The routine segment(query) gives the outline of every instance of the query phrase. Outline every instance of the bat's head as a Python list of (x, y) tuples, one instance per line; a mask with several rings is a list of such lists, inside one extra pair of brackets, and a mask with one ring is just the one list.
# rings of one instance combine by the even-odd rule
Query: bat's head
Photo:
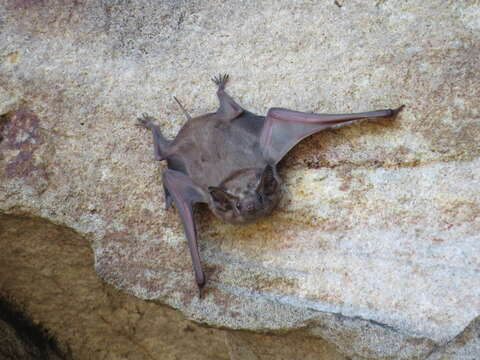
[(243, 169), (234, 173), (222, 182), (219, 187), (209, 187), (210, 199), (210, 207), (216, 216), (230, 223), (246, 223), (254, 221), (261, 217), (270, 214), (277, 205), (280, 199), (280, 181), (273, 166), (269, 165), (262, 169), (257, 168)]

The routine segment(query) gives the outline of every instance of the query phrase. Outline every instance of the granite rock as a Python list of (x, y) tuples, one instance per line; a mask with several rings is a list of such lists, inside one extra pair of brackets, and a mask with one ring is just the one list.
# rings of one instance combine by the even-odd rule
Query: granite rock
[[(480, 305), (480, 155), (479, 5), (474, 1), (457, 2), (423, 1), (240, 2), (197, 1), (128, 3), (112, 1), (11, 1), (0, 4), (0, 212), (42, 217), (71, 228), (90, 239), (97, 272), (105, 281), (138, 297), (168, 304), (197, 322), (231, 329), (282, 332), (301, 328), (336, 345), (340, 352), (353, 358), (384, 359), (422, 359), (447, 350), (461, 355), (458, 339), (477, 328)], [(248, 110), (263, 114), (271, 105), (316, 112), (355, 112), (407, 104), (404, 112), (393, 122), (383, 119), (319, 133), (300, 144), (281, 164), (284, 198), (277, 211), (270, 217), (246, 227), (223, 224), (206, 211), (198, 212), (201, 254), (209, 281), (202, 301), (197, 296), (189, 255), (176, 211), (166, 211), (160, 177), (164, 165), (153, 161), (150, 135), (132, 125), (136, 116), (145, 111), (155, 116), (167, 136), (173, 137), (186, 120), (170, 97), (175, 94), (195, 116), (215, 109), (217, 102), (209, 76), (226, 70), (233, 76), (229, 91)], [(474, 354), (478, 346), (472, 342), (462, 347)]]

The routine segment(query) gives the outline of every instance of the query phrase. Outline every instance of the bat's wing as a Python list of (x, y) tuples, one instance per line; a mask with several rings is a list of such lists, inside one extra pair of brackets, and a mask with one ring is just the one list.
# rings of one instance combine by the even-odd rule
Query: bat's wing
[(260, 145), (266, 160), (276, 165), (284, 156), (289, 151), (299, 142), (312, 134), (330, 127), (334, 125), (355, 120), (367, 118), (390, 117), (395, 116), (403, 107), (403, 105), (396, 109), (387, 109), (361, 113), (347, 114), (326, 114), (306, 113), (278, 108), (272, 108), (268, 111), (260, 137)]
[(206, 202), (203, 190), (193, 182), (189, 177), (182, 173), (168, 168), (163, 174), (163, 183), (168, 197), (167, 201), (173, 201), (180, 216), (188, 242), (189, 249), (190, 251), (197, 284), (200, 290), (205, 284), (205, 277), (201, 265), (197, 242), (197, 237), (193, 209), (193, 204), (201, 202)]

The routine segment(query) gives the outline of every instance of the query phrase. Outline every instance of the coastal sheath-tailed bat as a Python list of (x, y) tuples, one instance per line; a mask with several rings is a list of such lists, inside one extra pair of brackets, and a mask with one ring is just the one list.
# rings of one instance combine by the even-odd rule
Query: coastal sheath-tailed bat
[(167, 160), (167, 168), (163, 173), (163, 182), (167, 208), (174, 204), (180, 216), (188, 242), (197, 284), (200, 290), (205, 284), (206, 279), (202, 268), (198, 249), (196, 229), (193, 210), (196, 203), (206, 203), (215, 215), (227, 222), (237, 224), (250, 222), (271, 213), (279, 202), (281, 193), (280, 188), (281, 183), (276, 168), (280, 160), (299, 142), (312, 134), (338, 124), (360, 119), (394, 117), (403, 107), (350, 114), (328, 114), (306, 113), (280, 108), (271, 108), (265, 116), (258, 116), (244, 109), (231, 98), (224, 89), (230, 76), (224, 74), (212, 79), (218, 87), (217, 93), (220, 105), (217, 111), (193, 118), (187, 112), (180, 102), (175, 98), (188, 120), (174, 140), (168, 140), (163, 136), (159, 128), (147, 114), (137, 120), (139, 125), (152, 130), (155, 160)]

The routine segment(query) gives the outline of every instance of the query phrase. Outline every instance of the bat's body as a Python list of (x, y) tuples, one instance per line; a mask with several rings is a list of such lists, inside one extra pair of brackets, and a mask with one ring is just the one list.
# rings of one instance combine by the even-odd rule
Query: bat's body
[(217, 112), (191, 118), (179, 102), (188, 120), (172, 142), (163, 137), (158, 126), (146, 115), (139, 119), (139, 124), (152, 130), (154, 142), (154, 152), (157, 160), (167, 160), (168, 168), (163, 175), (167, 206), (174, 202), (180, 215), (188, 241), (197, 282), (200, 289), (205, 285), (205, 278), (201, 266), (196, 237), (193, 209), (194, 203), (207, 203), (215, 215), (230, 223), (246, 223), (271, 213), (280, 200), (280, 180), (276, 171), (276, 165), (287, 152), (300, 141), (309, 135), (337, 124), (365, 118), (394, 117), (403, 106), (393, 110), (389, 109), (353, 114), (312, 114), (276, 108), (270, 109), (266, 117), (255, 115), (241, 108), (224, 90), (229, 76), (224, 75), (214, 79), (219, 88), (217, 93), (220, 101), (220, 106)]
[[(180, 171), (184, 170), (194, 182), (200, 185), (206, 190), (211, 186), (220, 186), (219, 180), (225, 179), (238, 170), (252, 168), (265, 168), (266, 162), (262, 155), (258, 140), (262, 125), (265, 118), (246, 112), (232, 120), (228, 122), (212, 113), (192, 119), (182, 128), (173, 142), (171, 148), (172, 157), (166, 160), (177, 159), (178, 163), (176, 168), (173, 160), (169, 165), (170, 168)], [(252, 123), (258, 127), (252, 129)]]

